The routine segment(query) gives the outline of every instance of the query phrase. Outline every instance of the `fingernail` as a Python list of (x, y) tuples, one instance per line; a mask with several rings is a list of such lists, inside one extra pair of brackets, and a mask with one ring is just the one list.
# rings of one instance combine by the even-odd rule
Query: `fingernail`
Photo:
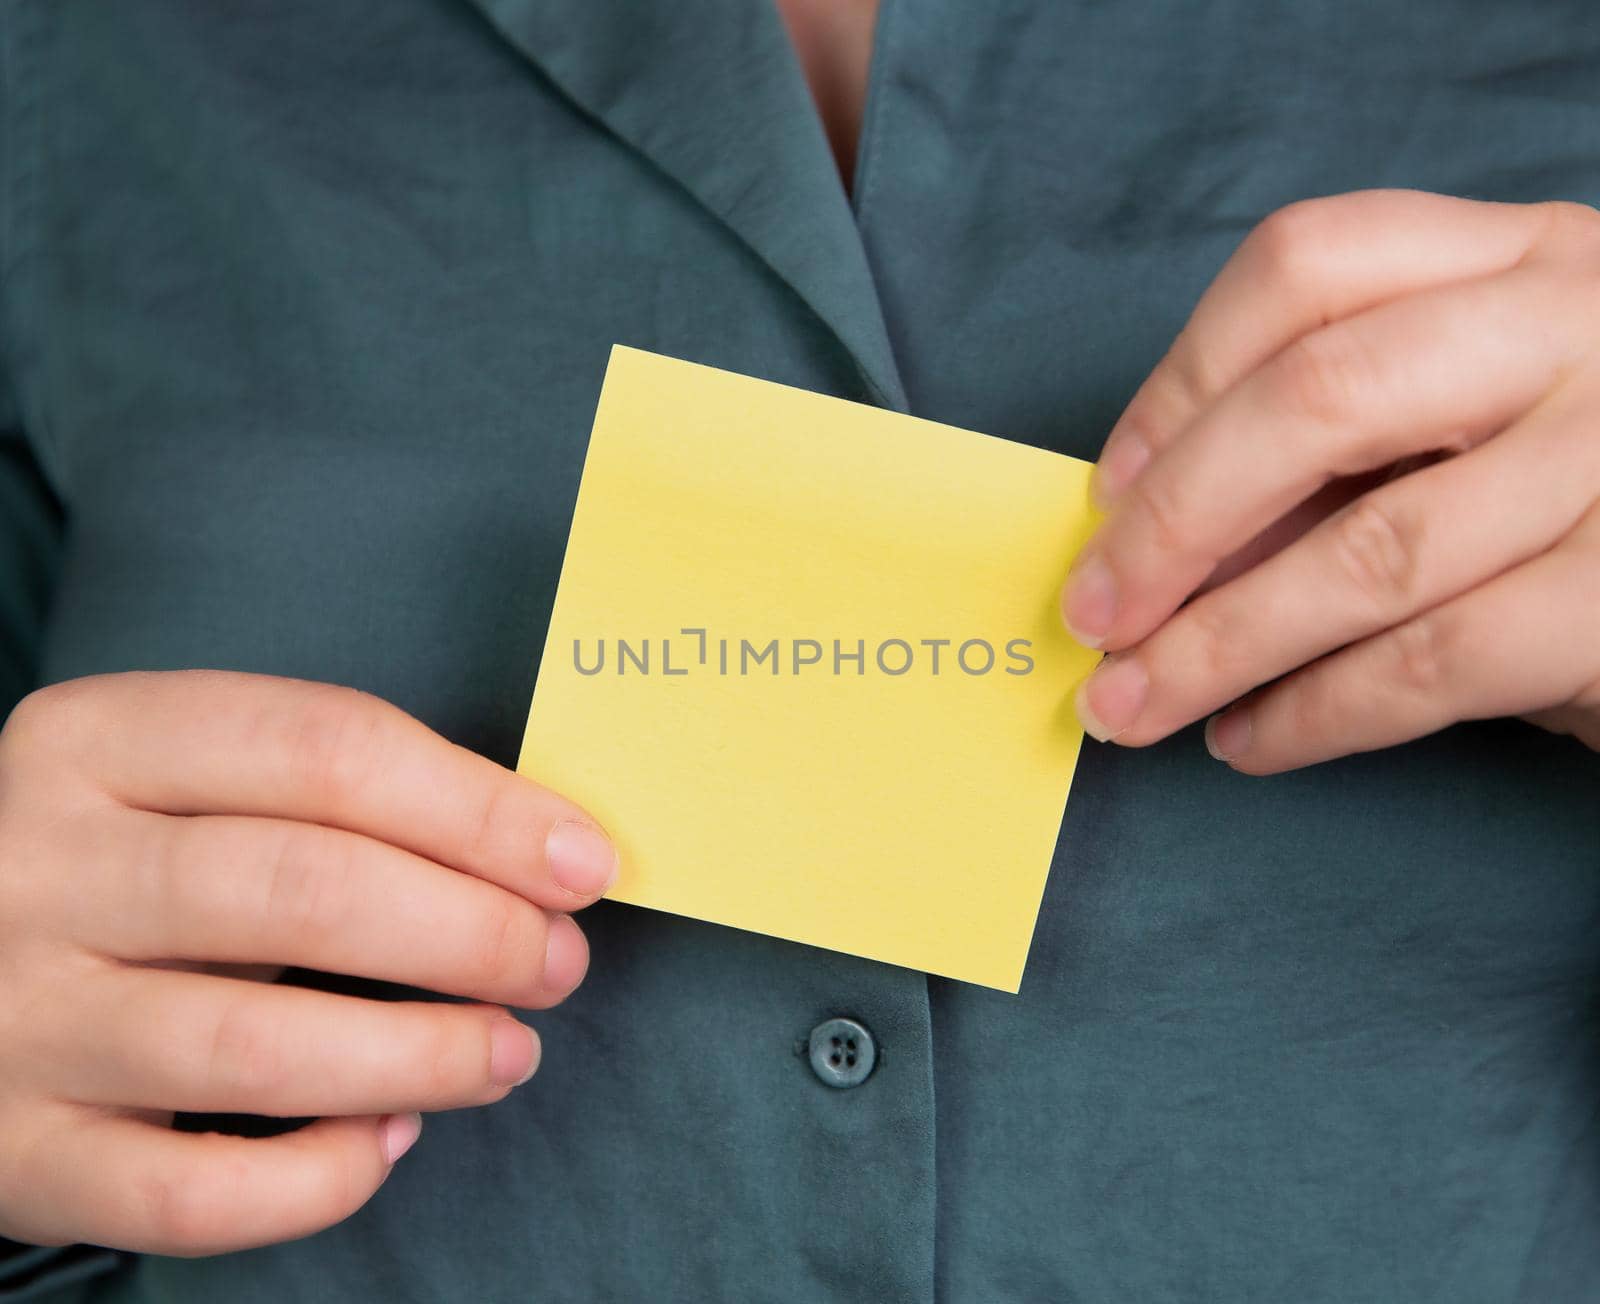
[(506, 1017), (496, 1021), (491, 1030), (490, 1079), (495, 1086), (518, 1086), (529, 1080), (537, 1069), (540, 1058), (540, 1045), (533, 1031), (514, 1019)]
[(1211, 755), (1219, 761), (1230, 762), (1240, 757), (1249, 748), (1252, 730), (1249, 709), (1242, 707), (1234, 707), (1228, 711), (1211, 717), (1205, 726), (1204, 735), (1207, 748)]
[(604, 892), (613, 882), (617, 872), (618, 860), (615, 848), (605, 836), (592, 826), (576, 820), (568, 820), (557, 824), (547, 836), (546, 855), (550, 874), (559, 885), (578, 895), (591, 896)]
[(413, 1146), (420, 1134), (422, 1123), (420, 1113), (406, 1113), (389, 1115), (380, 1125), (380, 1142), (381, 1150), (387, 1164), (393, 1165)]
[(1109, 568), (1098, 555), (1091, 553), (1081, 556), (1066, 580), (1062, 600), (1063, 621), (1072, 637), (1085, 646), (1096, 648), (1101, 646), (1115, 618), (1118, 601), (1115, 580)]
[(1106, 659), (1078, 688), (1074, 698), (1074, 709), (1085, 732), (1101, 742), (1113, 740), (1133, 724), (1144, 708), (1149, 688), (1148, 674), (1136, 658), (1119, 657)]
[(1108, 506), (1127, 489), (1151, 460), (1151, 450), (1144, 440), (1130, 432), (1113, 430), (1100, 459), (1095, 465), (1090, 482), (1091, 496), (1096, 504), (1103, 508)]
[(549, 928), (543, 986), (547, 994), (554, 999), (561, 999), (576, 988), (586, 972), (588, 961), (588, 945), (577, 923), (569, 916), (561, 915), (552, 920)]

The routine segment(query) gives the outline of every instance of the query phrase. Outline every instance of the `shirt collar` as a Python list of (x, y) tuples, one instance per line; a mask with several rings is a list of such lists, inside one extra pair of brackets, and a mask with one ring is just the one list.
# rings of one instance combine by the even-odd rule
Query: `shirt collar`
[(906, 403), (862, 241), (798, 61), (772, 0), (709, 5), (674, 2), (625, 4), (617, 0), (472, 0), (505, 39), (545, 74), (574, 103), (679, 184), (753, 251), (815, 312), (850, 354), (872, 399), (903, 411)]

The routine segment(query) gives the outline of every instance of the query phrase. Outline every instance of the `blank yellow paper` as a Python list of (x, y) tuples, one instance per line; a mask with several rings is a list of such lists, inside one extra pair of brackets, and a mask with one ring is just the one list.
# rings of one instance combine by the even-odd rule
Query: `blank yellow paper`
[(613, 898), (1016, 992), (1082, 739), (1069, 694), (1097, 657), (1065, 636), (1056, 612), (1059, 584), (1092, 525), (1086, 462), (1011, 442), (619, 346), (611, 353), (518, 770), (584, 804), (617, 839), (623, 865)]

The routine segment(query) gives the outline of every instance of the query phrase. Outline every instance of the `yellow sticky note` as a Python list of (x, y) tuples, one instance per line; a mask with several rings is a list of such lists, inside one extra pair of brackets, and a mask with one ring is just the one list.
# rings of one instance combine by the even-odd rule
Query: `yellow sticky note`
[(999, 988), (1017, 991), (1082, 739), (1069, 696), (1098, 656), (1067, 638), (1056, 611), (1059, 583), (1092, 526), (1087, 463), (1033, 447), (618, 346), (605, 377), (518, 770), (585, 805), (617, 840), (623, 866), (611, 898)]

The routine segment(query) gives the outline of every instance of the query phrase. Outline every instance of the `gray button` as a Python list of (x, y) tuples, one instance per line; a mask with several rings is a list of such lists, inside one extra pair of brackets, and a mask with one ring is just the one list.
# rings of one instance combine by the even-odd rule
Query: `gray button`
[(846, 1018), (831, 1018), (817, 1025), (809, 1037), (809, 1054), (811, 1066), (818, 1079), (828, 1086), (843, 1089), (857, 1086), (866, 1080), (873, 1070), (876, 1060), (876, 1047), (871, 1033), (859, 1022)]

